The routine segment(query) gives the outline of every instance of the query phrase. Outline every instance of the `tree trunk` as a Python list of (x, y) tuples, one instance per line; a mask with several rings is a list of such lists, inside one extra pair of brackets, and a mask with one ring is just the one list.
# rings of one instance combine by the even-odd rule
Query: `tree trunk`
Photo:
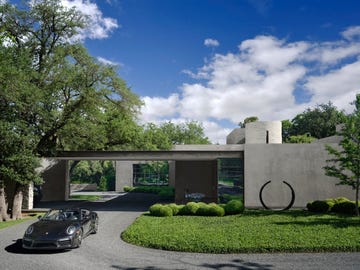
[(23, 186), (19, 184), (17, 184), (16, 187), (15, 195), (13, 200), (12, 215), (12, 219), (16, 220), (22, 218), (22, 211), (23, 193)]
[(360, 215), (359, 212), (359, 189), (360, 183), (360, 179), (358, 176), (356, 186), (356, 191), (355, 206), (355, 212), (356, 216), (359, 216)]
[(0, 222), (4, 221), (8, 221), (9, 219), (9, 217), (7, 213), (7, 207), (5, 191), (4, 187), (0, 187)]

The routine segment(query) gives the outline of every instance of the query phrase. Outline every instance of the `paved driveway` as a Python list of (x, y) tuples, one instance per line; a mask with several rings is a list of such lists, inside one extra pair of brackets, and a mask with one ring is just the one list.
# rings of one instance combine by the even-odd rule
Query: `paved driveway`
[(147, 270), (158, 269), (162, 270), (171, 269), (208, 269), (229, 270), (254, 269), (360, 269), (360, 253), (297, 254), (232, 254), (222, 255), (172, 252), (142, 248), (125, 243), (120, 238), (120, 234), (129, 225), (157, 199), (153, 196), (149, 195), (130, 194), (105, 202), (83, 203), (83, 206), (96, 210), (100, 217), (100, 225), (98, 234), (90, 236), (84, 240), (81, 248), (63, 252), (27, 252), (21, 249), (18, 239), (22, 237), (24, 231), (31, 221), (26, 222), (0, 231), (0, 269), (33, 270), (48, 269), (52, 270), (77, 269), (96, 269)]

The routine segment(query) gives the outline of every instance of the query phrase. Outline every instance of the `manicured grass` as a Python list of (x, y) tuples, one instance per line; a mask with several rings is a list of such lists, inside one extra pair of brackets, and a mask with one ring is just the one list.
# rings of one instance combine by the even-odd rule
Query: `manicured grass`
[(2, 229), (18, 224), (31, 219), (35, 219), (38, 216), (42, 214), (43, 213), (40, 213), (36, 214), (32, 214), (34, 215), (27, 217), (22, 218), (24, 219), (16, 220), (12, 220), (4, 222), (0, 222), (0, 229)]
[(71, 199), (86, 200), (91, 201), (95, 201), (101, 198), (101, 196), (95, 195), (71, 195), (70, 198)]
[(360, 251), (360, 217), (340, 216), (333, 214), (316, 215), (302, 210), (296, 210), (283, 212), (252, 210), (246, 210), (243, 215), (219, 217), (181, 216), (167, 217), (155, 217), (145, 214), (140, 217), (122, 234), (122, 238), (127, 242), (146, 247), (169, 250), (179, 251), (213, 253), (239, 253), (262, 252), (303, 252)]

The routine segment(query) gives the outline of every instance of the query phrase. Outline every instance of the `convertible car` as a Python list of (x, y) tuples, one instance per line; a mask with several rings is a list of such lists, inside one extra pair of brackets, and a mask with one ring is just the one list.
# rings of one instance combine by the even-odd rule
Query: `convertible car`
[(86, 209), (51, 209), (43, 217), (39, 217), (39, 221), (29, 226), (25, 232), (22, 241), (23, 248), (28, 249), (68, 249), (80, 247), (83, 239), (90, 234), (95, 234), (98, 229), (98, 217), (97, 213)]

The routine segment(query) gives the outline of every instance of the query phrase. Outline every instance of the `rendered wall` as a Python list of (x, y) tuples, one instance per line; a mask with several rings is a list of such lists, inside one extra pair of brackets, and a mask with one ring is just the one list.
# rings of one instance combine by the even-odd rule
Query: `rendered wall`
[(262, 207), (259, 197), (259, 192), (263, 184), (269, 181), (273, 181), (263, 190), (263, 197), (265, 204), (271, 207), (283, 207), (287, 206), (291, 198), (290, 189), (281, 181), (287, 181), (294, 188), (296, 197), (294, 207), (305, 207), (307, 202), (318, 199), (323, 199), (343, 196), (348, 198), (354, 200), (354, 193), (350, 187), (346, 186), (339, 186), (335, 185), (338, 181), (336, 178), (325, 176), (323, 168), (326, 164), (326, 159), (329, 159), (327, 152), (324, 144), (254, 144), (245, 145), (244, 163), (245, 169), (245, 207)]
[(235, 128), (226, 138), (226, 144), (244, 144), (245, 142), (245, 129), (243, 128)]
[(282, 144), (282, 126), (281, 121), (257, 121), (246, 124), (245, 131), (245, 144), (265, 144), (267, 143), (272, 144)]
[(176, 175), (175, 190), (175, 202), (180, 204), (188, 202), (187, 201), (184, 194), (188, 193), (202, 193), (206, 196), (202, 201), (209, 202), (217, 202), (217, 160), (211, 160), (209, 161), (176, 161), (175, 170)]
[(116, 161), (116, 173), (115, 190), (118, 192), (123, 192), (124, 186), (128, 186), (132, 187), (133, 185), (133, 164), (138, 163), (140, 162), (128, 161)]
[(68, 200), (70, 193), (70, 189), (69, 170), (68, 161), (64, 160), (60, 160), (42, 159), (42, 166), (41, 170), (43, 179), (44, 179), (44, 183), (42, 186), (42, 195), (43, 193), (42, 201), (59, 201)]

